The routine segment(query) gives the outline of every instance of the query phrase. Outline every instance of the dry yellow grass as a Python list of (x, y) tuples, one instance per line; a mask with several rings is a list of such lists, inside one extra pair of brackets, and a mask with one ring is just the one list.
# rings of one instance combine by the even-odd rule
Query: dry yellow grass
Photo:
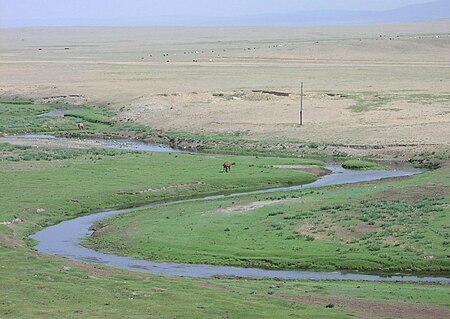
[[(116, 28), (36, 28), (0, 30), (0, 96), (16, 95), (38, 99), (63, 95), (77, 94), (81, 97), (57, 99), (71, 103), (108, 103), (119, 113), (118, 120), (140, 122), (160, 130), (221, 132), (246, 131), (249, 137), (264, 138), (288, 138), (302, 140), (368, 144), (415, 144), (448, 146), (450, 133), (450, 54), (449, 20), (433, 22), (395, 25), (298, 28), (150, 28), (138, 27)], [(297, 127), (300, 81), (305, 82), (305, 127)], [(290, 97), (251, 92), (255, 89), (288, 92)]]

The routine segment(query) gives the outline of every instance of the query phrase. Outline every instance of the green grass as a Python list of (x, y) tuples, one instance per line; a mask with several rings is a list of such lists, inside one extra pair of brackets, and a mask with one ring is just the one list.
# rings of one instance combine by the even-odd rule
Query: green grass
[[(71, 106), (63, 104), (44, 104), (34, 103), (29, 100), (10, 100), (0, 99), (0, 134), (28, 134), (33, 133), (61, 135), (67, 133), (74, 137), (82, 137), (94, 132), (99, 135), (112, 135), (124, 133), (133, 133), (141, 138), (160, 136), (167, 140), (196, 141), (207, 144), (197, 148), (203, 152), (214, 153), (220, 152), (229, 154), (294, 157), (298, 155), (283, 149), (255, 149), (252, 144), (269, 142), (264, 140), (256, 141), (247, 138), (249, 132), (240, 130), (228, 132), (185, 132), (173, 131), (167, 132), (157, 131), (147, 126), (134, 123), (121, 123), (114, 120), (115, 115), (110, 108), (103, 106), (94, 106), (86, 105), (76, 106), (77, 112), (67, 114), (63, 117), (50, 117), (44, 115), (52, 110), (65, 109)], [(270, 140), (272, 144), (289, 143), (314, 150), (323, 145), (329, 145), (330, 143), (320, 143), (308, 141), (288, 140)], [(84, 123), (85, 131), (77, 130), (80, 122)]]
[[(14, 156), (20, 160), (0, 160), (0, 179), (5, 183), (0, 183), (0, 221), (9, 221), (19, 217), (21, 222), (10, 225), (0, 225), (0, 317), (5, 318), (288, 318), (354, 318), (355, 309), (339, 307), (326, 308), (335, 301), (326, 298), (344, 298), (391, 305), (396, 302), (406, 305), (419, 303), (425, 307), (439, 307), (441, 314), (448, 305), (448, 284), (391, 283), (236, 279), (213, 279), (183, 278), (136, 273), (76, 262), (35, 252), (30, 246), (29, 234), (48, 225), (87, 213), (91, 210), (146, 201), (155, 201), (284, 184), (313, 181), (314, 176), (296, 171), (270, 169), (269, 165), (320, 164), (312, 160), (280, 158), (259, 158), (247, 156), (225, 156), (148, 153), (108, 150), (84, 150), (72, 151), (44, 150), (36, 151), (26, 147), (0, 144), (1, 157)], [(172, 228), (164, 230), (158, 225), (151, 225), (148, 230), (162, 229), (158, 236), (172, 247), (182, 244), (180, 240), (192, 234), (191, 228), (215, 236), (211, 244), (215, 249), (227, 234), (231, 239), (260, 229), (265, 238), (257, 247), (278, 238), (271, 247), (279, 245), (281, 238), (286, 245), (280, 246), (283, 251), (296, 241), (296, 249), (313, 242), (303, 238), (290, 240), (279, 237), (278, 233), (286, 231), (286, 216), (295, 215), (291, 208), (312, 210), (326, 202), (343, 201), (372, 194), (374, 189), (371, 185), (352, 188), (333, 187), (328, 190), (311, 190), (289, 194), (262, 195), (249, 199), (281, 200), (293, 197), (299, 207), (291, 203), (279, 204), (243, 214), (216, 213), (216, 205), (234, 205), (248, 199), (229, 200), (188, 205), (169, 205), (151, 213), (148, 217)], [(403, 186), (422, 185), (443, 181), (429, 174), (417, 179), (405, 181)], [(222, 173), (221, 165), (226, 159), (236, 163), (229, 174)], [(224, 241), (217, 252), (210, 250), (210, 254), (234, 254)], [(243, 250), (242, 245), (236, 245), (236, 252), (244, 253), (252, 259), (255, 250)], [(258, 257), (271, 251), (263, 248), (260, 255), (253, 259), (254, 265), (261, 265)], [(325, 300), (315, 303), (308, 301), (311, 295)], [(178, 231), (177, 235), (168, 240), (170, 229)], [(126, 246), (136, 238), (131, 231)], [(440, 221), (435, 219), (435, 229), (439, 230)], [(211, 213), (202, 216), (202, 207)], [(390, 187), (395, 184), (382, 185), (379, 190)], [(34, 153), (29, 159), (22, 156)], [(435, 206), (430, 202), (422, 207)], [(186, 253), (179, 258), (189, 258)]]
[(355, 100), (355, 104), (350, 107), (352, 111), (357, 113), (371, 111), (378, 108), (385, 106), (389, 103), (393, 101), (395, 96), (391, 94), (383, 94), (381, 95), (377, 93), (370, 92), (366, 92), (355, 96), (351, 96), (349, 97)]
[(7, 143), (0, 143), (0, 150), (3, 154), (7, 154), (18, 151), (30, 150), (31, 148), (30, 146), (14, 145)]
[(0, 317), (6, 318), (185, 318), (354, 318), (353, 310), (340, 307), (326, 308), (330, 302), (326, 300), (318, 304), (311, 304), (298, 298), (314, 296), (325, 298), (341, 298), (345, 296), (354, 302), (358, 300), (382, 304), (386, 302), (391, 306), (393, 301), (404, 305), (421, 303), (428, 306), (443, 309), (448, 305), (448, 285), (440, 284), (301, 281), (258, 280), (177, 278), (120, 271), (101, 266), (86, 266), (59, 258), (55, 258), (33, 253), (27, 249), (1, 245), (0, 250), (0, 275), (2, 279), (0, 293)]
[(378, 169), (382, 169), (384, 167), (383, 166), (377, 163), (367, 161), (359, 160), (347, 160), (342, 163), (342, 166), (347, 169), (360, 170)]
[(436, 169), (440, 167), (441, 167), (442, 163), (450, 159), (450, 154), (447, 152), (433, 152), (427, 151), (418, 154), (409, 159), (409, 162), (413, 165), (417, 167), (421, 167), (429, 169)]
[[(44, 104), (34, 103), (29, 100), (10, 100), (0, 99), (0, 134), (51, 134), (56, 136), (91, 137), (93, 133), (97, 136), (113, 136), (130, 135), (143, 139), (147, 138), (161, 140), (177, 146), (177, 142), (192, 142), (192, 145), (197, 145), (196, 149), (205, 153), (220, 153), (240, 155), (253, 155), (278, 157), (298, 157), (300, 152), (302, 157), (317, 156), (316, 152), (322, 147), (330, 145), (337, 146), (341, 145), (330, 142), (321, 142), (286, 139), (254, 140), (248, 137), (249, 131), (240, 130), (228, 132), (185, 132), (173, 131), (167, 132), (155, 130), (150, 127), (140, 124), (116, 121), (114, 112), (108, 106), (94, 106), (86, 105), (76, 106), (77, 112), (67, 114), (63, 117), (55, 117), (45, 116), (48, 112), (60, 109), (66, 109), (71, 106), (63, 104)], [(290, 145), (302, 150), (297, 152), (289, 151), (283, 144)], [(84, 123), (85, 130), (79, 130), (77, 126), (80, 122)], [(267, 149), (266, 144), (279, 146)], [(346, 155), (341, 153), (341, 157)]]
[[(450, 272), (450, 263), (447, 257), (449, 239), (447, 226), (450, 222), (450, 195), (449, 167), (408, 179), (390, 182), (380, 182), (375, 188), (371, 185), (350, 185), (329, 187), (321, 190), (302, 190), (283, 194), (261, 195), (207, 202), (168, 205), (113, 217), (99, 223), (98, 227), (107, 227), (98, 235), (93, 236), (86, 242), (89, 246), (111, 252), (150, 260), (233, 265), (281, 269), (291, 268), (332, 270), (343, 269), (372, 271), (433, 272)], [(258, 200), (281, 201), (262, 208), (240, 212), (238, 208)], [(226, 207), (239, 206), (233, 210), (226, 210)], [(395, 198), (390, 198), (391, 191), (395, 194)], [(434, 185), (428, 185), (430, 179)]]
[[(290, 158), (258, 158), (253, 156), (163, 154), (113, 150), (39, 150), (2, 143), (0, 151), (0, 222), (13, 221), (11, 225), (0, 225), (0, 317), (9, 318), (354, 318), (358, 310), (350, 307), (342, 307), (332, 298), (341, 298), (384, 305), (436, 307), (443, 318), (448, 302), (449, 285), (439, 284), (277, 280), (184, 278), (137, 273), (71, 261), (67, 259), (38, 253), (33, 249), (29, 234), (44, 227), (100, 209), (118, 206), (127, 206), (142, 202), (194, 197), (215, 193), (242, 191), (251, 189), (310, 182), (316, 176), (296, 171), (272, 169), (271, 165), (324, 164), (313, 160)], [(115, 236), (111, 244), (113, 250), (136, 255), (135, 243), (142, 226), (152, 220), (142, 244), (151, 252), (148, 242), (159, 238), (160, 258), (170, 260), (204, 260), (210, 262), (285, 268), (298, 265), (315, 268), (322, 264), (329, 268), (351, 264), (361, 269), (389, 267), (395, 260), (383, 263), (392, 250), (376, 244), (386, 235), (382, 232), (355, 243), (346, 243), (331, 233), (321, 240), (314, 232), (297, 232), (297, 223), (307, 220), (328, 227), (351, 227), (360, 222), (378, 226), (379, 220), (392, 218), (394, 222), (386, 224), (386, 230), (399, 233), (398, 240), (410, 241), (409, 245), (399, 246), (407, 261), (401, 266), (418, 265), (414, 270), (441, 267), (442, 249), (448, 250), (448, 204), (448, 196), (428, 191), (426, 198), (411, 202), (407, 195), (414, 189), (442, 188), (448, 193), (448, 169), (444, 167), (439, 171), (403, 181), (300, 191), (288, 194), (260, 195), (214, 202), (164, 206), (157, 210), (148, 210), (148, 217), (133, 214), (123, 218), (122, 230), (126, 230), (128, 236), (120, 246)], [(61, 118), (38, 116), (50, 111), (68, 106), (31, 104), (28, 100), (0, 101), (0, 133), (22, 133), (79, 134), (76, 124), (84, 121), (88, 133), (110, 133), (124, 130), (146, 135), (154, 133), (150, 128), (133, 124), (113, 124), (111, 113), (104, 107), (82, 106), (80, 112)], [(233, 206), (257, 200), (287, 200), (291, 200), (244, 213), (218, 213), (218, 206)], [(241, 141), (247, 132), (237, 132), (204, 136), (180, 132), (178, 137), (225, 141)], [(383, 191), (392, 192), (398, 189), (403, 190), (394, 198), (371, 198)], [(234, 161), (231, 174), (221, 173), (224, 160)], [(189, 249), (207, 246), (200, 239), (210, 240), (211, 247), (204, 250), (204, 256)], [(434, 258), (416, 262), (424, 254), (433, 254)], [(310, 296), (323, 298), (323, 302), (315, 303), (309, 301)], [(284, 157), (290, 155), (280, 150), (270, 154)], [(306, 261), (299, 261), (298, 255), (310, 253)], [(134, 216), (143, 223), (134, 225), (129, 217)], [(332, 252), (336, 257), (336, 263), (328, 257)], [(244, 148), (237, 147), (234, 153), (241, 153)], [(320, 144), (310, 143), (309, 147), (316, 148)], [(181, 253), (177, 256), (168, 247)], [(153, 234), (159, 228), (161, 235)], [(253, 155), (270, 155), (258, 152)], [(373, 253), (373, 259), (365, 259)]]
[(122, 150), (92, 148), (84, 150), (68, 149), (69, 150), (61, 149), (34, 150), (27, 146), (12, 145), (7, 143), (0, 143), (0, 151), (4, 150), (4, 154), (0, 154), (0, 161), (10, 161), (14, 162), (25, 161), (49, 161), (69, 159), (73, 159), (82, 157), (92, 159), (90, 160), (100, 159), (105, 156), (109, 157), (124, 154), (132, 154), (137, 152)]
[[(22, 249), (17, 252), (10, 249), (0, 248), (2, 285), (0, 292), (0, 317), (5, 318), (253, 318), (296, 317), (300, 313), (303, 318), (316, 318), (324, 314), (324, 306), (308, 305), (293, 302), (268, 294), (270, 285), (277, 284), (272, 281), (246, 283), (232, 280), (201, 280), (135, 274), (124, 272), (103, 270), (103, 266), (86, 270), (65, 260), (34, 256)], [(351, 318), (342, 309), (329, 309), (325, 314), (327, 318)], [(303, 286), (290, 288), (292, 294), (295, 290), (300, 291)]]
[(375, 92), (362, 92), (357, 94), (351, 94), (347, 97), (356, 101), (350, 108), (352, 111), (357, 113), (371, 111), (384, 107), (390, 103), (397, 101), (404, 101), (408, 103), (426, 105), (433, 103), (445, 103), (450, 101), (450, 94), (431, 94), (423, 93), (385, 92), (381, 93)]
[[(43, 225), (95, 209), (139, 202), (200, 195), (217, 192), (240, 191), (279, 185), (300, 184), (314, 181), (317, 177), (308, 173), (270, 168), (266, 165), (301, 164), (316, 163), (316, 160), (272, 158), (259, 158), (244, 156), (208, 156), (171, 153), (144, 153), (115, 150), (92, 150), (63, 151), (59, 150), (39, 151), (19, 150), (3, 156), (7, 159), (11, 157), (18, 160), (3, 161), (0, 171), (0, 176), (3, 181), (0, 191), (0, 201), (2, 205), (0, 212), (0, 220), (8, 220), (15, 216)], [(231, 173), (223, 173), (222, 164), (226, 159), (234, 162)], [(38, 208), (46, 208), (46, 214), (35, 214)]]
[(113, 115), (110, 111), (103, 107), (81, 106), (75, 107), (81, 111), (62, 117), (53, 117), (45, 116), (46, 113), (56, 109), (67, 108), (67, 105), (49, 104), (37, 104), (30, 101), (16, 100), (0, 100), (0, 128), (1, 133), (15, 134), (32, 133), (54, 133), (78, 131), (77, 123), (84, 122), (87, 131), (109, 131), (112, 124), (111, 118)]
[(113, 120), (112, 122), (111, 118), (114, 114), (109, 111), (105, 109), (93, 108), (87, 108), (85, 107), (75, 113), (70, 113), (65, 115), (65, 117), (72, 117), (78, 119), (78, 121), (82, 121), (86, 123), (98, 123), (108, 125), (108, 126), (113, 125)]

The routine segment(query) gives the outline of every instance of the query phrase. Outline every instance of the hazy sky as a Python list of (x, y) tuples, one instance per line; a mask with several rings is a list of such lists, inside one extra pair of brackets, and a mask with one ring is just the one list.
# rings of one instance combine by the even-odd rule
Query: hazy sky
[(0, 27), (17, 27), (22, 26), (45, 25), (115, 24), (115, 20), (119, 24), (132, 23), (133, 19), (145, 18), (147, 24), (180, 24), (184, 16), (192, 19), (210, 17), (236, 17), (275, 13), (284, 13), (319, 10), (387, 10), (411, 4), (430, 2), (430, 0), (312, 0), (187, 0), (42, 0), (0, 0)]

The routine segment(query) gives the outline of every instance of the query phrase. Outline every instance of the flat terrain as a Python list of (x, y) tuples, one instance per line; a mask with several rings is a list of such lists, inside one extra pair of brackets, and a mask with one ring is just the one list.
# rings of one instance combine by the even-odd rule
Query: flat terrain
[[(188, 132), (223, 132), (240, 134), (249, 138), (276, 140), (285, 139), (320, 142), (352, 143), (376, 145), (421, 145), (425, 147), (448, 147), (450, 131), (450, 54), (449, 20), (434, 22), (379, 26), (291, 28), (35, 28), (0, 30), (0, 95), (32, 98), (42, 102), (62, 102), (76, 104), (110, 105), (117, 114), (116, 121), (144, 124), (154, 129)], [(297, 127), (300, 81), (305, 82), (305, 127)], [(261, 91), (289, 92), (289, 96), (281, 96)]]
[[(44, 28), (0, 29), (0, 246), (0, 318), (404, 318), (450, 318), (449, 285), (445, 283), (287, 280), (270, 280), (231, 278), (188, 278), (145, 274), (82, 262), (36, 252), (29, 235), (45, 227), (101, 209), (188, 198), (277, 186), (308, 183), (327, 173), (321, 161), (313, 159), (319, 152), (345, 157), (347, 166), (362, 169), (384, 166), (366, 155), (408, 160), (419, 166), (437, 169), (418, 176), (360, 184), (324, 187), (279, 194), (262, 194), (207, 202), (175, 203), (106, 220), (96, 225), (96, 233), (84, 243), (100, 249), (149, 259), (289, 269), (344, 269), (374, 271), (426, 272), (448, 276), (449, 254), (450, 54), (450, 20), (410, 24), (300, 28)], [(119, 138), (129, 136), (200, 149), (211, 154), (156, 153), (106, 149), (98, 142), (80, 139), (20, 139), (13, 135), (29, 133), (68, 136)], [(300, 82), (305, 82), (305, 126), (297, 126)], [(233, 161), (231, 174), (221, 172), (225, 160)], [(83, 122), (86, 130), (78, 131), (79, 122)]]
[[(449, 316), (448, 284), (345, 281), (270, 280), (221, 278), (199, 279), (143, 274), (75, 261), (35, 252), (27, 235), (46, 226), (87, 213), (92, 210), (145, 201), (160, 201), (230, 189), (247, 189), (278, 184), (307, 182), (316, 177), (300, 170), (270, 168), (266, 165), (298, 168), (321, 163), (305, 159), (271, 158), (241, 156), (165, 154), (93, 149), (82, 150), (35, 148), (0, 143), (0, 177), (5, 183), (0, 183), (0, 301), (1, 318), (190, 318), (214, 317), (219, 318), (355, 318), (445, 318)], [(335, 242), (334, 249), (345, 248), (335, 254), (357, 257), (360, 264), (387, 260), (381, 254), (389, 252), (396, 261), (410, 234), (404, 231), (413, 228), (419, 230), (405, 255), (409, 263), (418, 258), (422, 261), (416, 265), (445, 266), (443, 255), (444, 238), (434, 232), (449, 224), (441, 218), (448, 218), (448, 195), (441, 194), (448, 188), (448, 167), (414, 179), (347, 187), (311, 190), (309, 194), (296, 193), (291, 198), (249, 198), (234, 202), (216, 202), (223, 207), (211, 207), (207, 216), (201, 205), (169, 207), (145, 216), (135, 216), (138, 227), (157, 219), (159, 226), (154, 223), (147, 230), (161, 230), (160, 239), (166, 242), (168, 235), (161, 226), (179, 223), (177, 230), (181, 240), (191, 237), (191, 226), (202, 237), (207, 229), (218, 230), (209, 253), (217, 254), (218, 246), (226, 247), (238, 232), (255, 240), (253, 252), (248, 250), (244, 241), (234, 241), (236, 251), (248, 251), (248, 257), (261, 266), (254, 254), (273, 257), (273, 248), (282, 245), (286, 251), (285, 256), (307, 252), (314, 246), (305, 247), (305, 251), (291, 249), (301, 243), (321, 245), (321, 236), (327, 236)], [(364, 261), (364, 256), (370, 255), (368, 248), (384, 237), (380, 232), (358, 242), (361, 233), (351, 229), (353, 223), (376, 223), (370, 230), (381, 231), (378, 219), (384, 219), (384, 212), (370, 214), (367, 221), (361, 220), (359, 199), (373, 193), (375, 203), (383, 203), (379, 197), (388, 201), (384, 208), (395, 199), (404, 200), (398, 206), (412, 209), (410, 222), (396, 230), (400, 247), (386, 248), (384, 243), (370, 260)], [(320, 217), (330, 232), (303, 230), (289, 240), (277, 233), (293, 236), (303, 222), (315, 221)], [(323, 208), (323, 215), (314, 210), (323, 195), (326, 204), (351, 198), (352, 206)], [(230, 174), (220, 173), (224, 157), (236, 163)], [(312, 214), (303, 219), (296, 217), (304, 202)], [(193, 252), (189, 253), (178, 257), (192, 261), (197, 255)], [(174, 249), (178, 244), (173, 235), (167, 246)], [(351, 220), (341, 220), (343, 213), (350, 213)], [(415, 255), (432, 254), (435, 258), (420, 258)], [(180, 209), (189, 213), (182, 218), (177, 215)], [(332, 244), (323, 244), (325, 256)], [(128, 245), (136, 234), (128, 232), (132, 237), (123, 242)], [(402, 218), (403, 211), (396, 209), (395, 214)], [(348, 246), (344, 240), (358, 239)], [(426, 211), (432, 218), (420, 217)], [(418, 189), (427, 191), (418, 197)], [(360, 250), (352, 253), (350, 245)], [(264, 249), (269, 238), (271, 246)], [(225, 232), (224, 219), (229, 230)], [(385, 198), (384, 194), (390, 194), (392, 198)], [(186, 223), (196, 223), (186, 228)]]
[(442, 168), (435, 171), (406, 179), (327, 187), (318, 190), (307, 189), (283, 193), (255, 195), (218, 201), (169, 205), (117, 216), (99, 222), (97, 230), (87, 243), (95, 248), (142, 259), (206, 264), (233, 265), (249, 267), (285, 269), (305, 269), (404, 272), (450, 272), (450, 261), (448, 257), (448, 237), (450, 189), (448, 168)]

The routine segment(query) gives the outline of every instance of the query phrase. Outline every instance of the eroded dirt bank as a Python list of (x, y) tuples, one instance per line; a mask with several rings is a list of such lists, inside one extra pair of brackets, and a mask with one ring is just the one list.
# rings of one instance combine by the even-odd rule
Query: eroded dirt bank
[(84, 134), (80, 137), (71, 138), (70, 132), (62, 135), (68, 138), (61, 139), (53, 138), (46, 139), (40, 138), (23, 138), (12, 135), (4, 135), (0, 137), (0, 143), (8, 143), (16, 145), (24, 145), (37, 148), (85, 149), (94, 147), (99, 148), (108, 147), (100, 140), (129, 139), (135, 139), (147, 143), (165, 144), (179, 150), (201, 151), (206, 149), (218, 152), (223, 152), (248, 150), (263, 151), (268, 153), (281, 151), (288, 155), (294, 155), (301, 156), (305, 154), (314, 154), (364, 157), (369, 156), (373, 156), (381, 159), (407, 161), (413, 157), (424, 152), (448, 154), (450, 149), (447, 145), (429, 144), (398, 144), (382, 145), (376, 144), (372, 145), (356, 144), (330, 144), (302, 143), (286, 142), (282, 143), (274, 142), (264, 142), (247, 140), (237, 141), (212, 141), (187, 138), (173, 137), (168, 134), (157, 134), (149, 136), (145, 136), (131, 132), (102, 134), (100, 133)]

